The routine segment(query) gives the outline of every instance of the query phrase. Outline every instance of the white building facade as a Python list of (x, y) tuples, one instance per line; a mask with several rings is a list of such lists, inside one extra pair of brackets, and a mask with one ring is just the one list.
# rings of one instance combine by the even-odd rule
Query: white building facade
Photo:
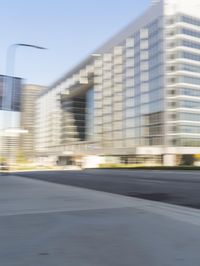
[(54, 84), (37, 99), (37, 147), (38, 156), (46, 157), (55, 162), (70, 163), (74, 160), (93, 155), (127, 163), (146, 163), (170, 165), (176, 165), (181, 155), (200, 155), (200, 21), (199, 17), (200, 5), (199, 0), (165, 0), (161, 1), (154, 1), (145, 13), (118, 34), (111, 39)]

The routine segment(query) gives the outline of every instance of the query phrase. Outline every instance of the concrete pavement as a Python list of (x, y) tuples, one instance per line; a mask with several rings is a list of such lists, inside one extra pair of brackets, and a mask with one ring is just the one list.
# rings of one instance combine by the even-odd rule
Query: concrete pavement
[(102, 192), (50, 183), (13, 176), (0, 176), (0, 265), (5, 266), (76, 266), (152, 266), (189, 266), (199, 266), (200, 256), (199, 250), (200, 242), (200, 211), (188, 208), (174, 206)]

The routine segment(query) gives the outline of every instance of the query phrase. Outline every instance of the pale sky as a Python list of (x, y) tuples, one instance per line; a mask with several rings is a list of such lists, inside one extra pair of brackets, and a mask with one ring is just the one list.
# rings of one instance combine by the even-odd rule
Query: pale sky
[(20, 47), (17, 51), (15, 69), (15, 75), (23, 78), (29, 83), (33, 83), (43, 85), (50, 85), (108, 39), (147, 9), (151, 1), (149, 0), (125, 0), (121, 1), (117, 0), (75, 0), (71, 1), (67, 0), (0, 0), (1, 11), (0, 22), (1, 27), (0, 44), (0, 74), (5, 74), (6, 64), (6, 51), (8, 46), (14, 43), (25, 43), (39, 45), (47, 48), (49, 50), (43, 51)]

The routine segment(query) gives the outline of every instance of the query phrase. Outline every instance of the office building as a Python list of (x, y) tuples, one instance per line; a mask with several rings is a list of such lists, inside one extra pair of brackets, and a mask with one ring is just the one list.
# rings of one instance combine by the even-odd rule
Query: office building
[[(21, 101), (22, 79), (15, 77), (11, 77), (0, 75), (0, 157), (6, 160), (13, 160), (16, 156), (19, 145), (20, 125), (21, 103)], [(6, 88), (5, 84), (8, 80), (12, 86), (12, 91), (11, 89), (9, 106), (5, 100), (6, 96), (5, 89)]]
[(176, 165), (182, 156), (186, 154), (194, 155), (200, 153), (200, 20), (199, 16), (200, 4), (199, 0), (162, 0), (153, 1), (147, 11), (124, 29), (112, 38), (41, 94), (37, 101), (37, 149), (38, 155), (50, 158), (55, 162), (70, 163), (83, 157), (91, 156), (130, 163), (145, 163), (171, 165)]
[(30, 84), (26, 84), (22, 86), (21, 101), (21, 111), (20, 128), (24, 130), (26, 133), (20, 136), (20, 147), (19, 151), (24, 159), (29, 161), (33, 161), (33, 158), (34, 160), (36, 155), (35, 152), (35, 130), (37, 126), (35, 119), (36, 108), (35, 108), (37, 96), (46, 88), (42, 86)]

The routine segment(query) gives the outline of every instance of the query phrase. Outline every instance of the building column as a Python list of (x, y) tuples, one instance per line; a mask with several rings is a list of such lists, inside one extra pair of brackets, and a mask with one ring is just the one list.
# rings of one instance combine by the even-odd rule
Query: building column
[(172, 154), (165, 154), (163, 157), (163, 165), (166, 166), (173, 166), (171, 167), (176, 166), (176, 155)]

